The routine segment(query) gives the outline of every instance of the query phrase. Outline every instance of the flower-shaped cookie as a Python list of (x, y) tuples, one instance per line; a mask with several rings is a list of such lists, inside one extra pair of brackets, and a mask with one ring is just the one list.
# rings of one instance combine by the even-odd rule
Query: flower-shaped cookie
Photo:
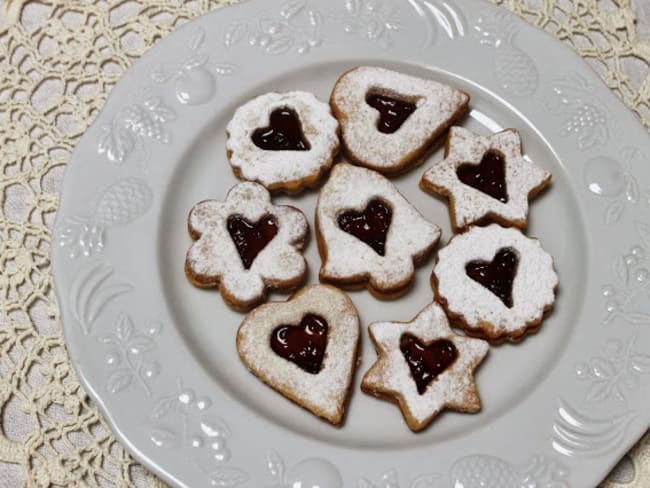
[(259, 303), (265, 298), (267, 288), (288, 289), (294, 288), (302, 282), (307, 268), (305, 260), (301, 253), (309, 232), (307, 220), (301, 211), (291, 206), (276, 206), (272, 204), (269, 192), (261, 185), (245, 181), (233, 187), (229, 192), (225, 202), (206, 200), (195, 205), (189, 214), (188, 229), (191, 237), (197, 241), (187, 251), (185, 266), (186, 274), (191, 282), (202, 287), (218, 286), (225, 301), (235, 310), (247, 310)]
[(316, 212), (317, 239), (322, 261), (320, 280), (342, 286), (355, 287), (366, 285), (372, 293), (381, 298), (393, 298), (405, 292), (413, 279), (415, 263), (422, 261), (431, 253), (440, 236), (439, 228), (425, 220), (388, 179), (376, 172), (345, 163), (338, 163), (333, 169), (329, 179), (320, 192)]
[(241, 179), (259, 182), (270, 190), (282, 190), (293, 193), (317, 183), (323, 173), (329, 169), (339, 148), (338, 122), (331, 114), (328, 104), (320, 101), (312, 94), (304, 91), (294, 91), (285, 93), (268, 93), (257, 97), (238, 108), (227, 127), (227, 154), (234, 173)]
[(548, 185), (551, 179), (551, 174), (522, 156), (520, 135), (516, 130), (510, 129), (485, 137), (473, 133), (461, 127), (452, 127), (449, 132), (446, 147), (444, 160), (436, 164), (424, 173), (421, 180), (421, 186), (425, 191), (447, 197), (452, 226), (455, 231), (459, 231), (474, 223), (480, 223), (489, 219), (505, 225), (511, 225), (521, 228), (527, 227), (528, 209), (528, 200)]
[(347, 157), (356, 164), (387, 174), (392, 174), (403, 171), (420, 162), (434, 141), (453, 123), (465, 114), (469, 100), (467, 94), (444, 84), (377, 67), (358, 67), (343, 74), (338, 80), (331, 94), (330, 103), (334, 114), (341, 124), (343, 146)]
[(554, 270), (552, 257), (542, 248), (539, 241), (526, 236), (516, 228), (503, 228), (495, 223), (485, 227), (473, 227), (467, 232), (454, 236), (446, 247), (438, 251), (438, 260), (432, 276), (432, 284), (436, 297), (456, 324), (466, 330), (469, 335), (485, 338), (494, 343), (506, 341), (517, 342), (523, 339), (525, 335), (538, 329), (544, 316), (553, 306), (558, 277)]
[(237, 336), (237, 347), (241, 359), (253, 374), (288, 398), (317, 415), (336, 425), (342, 422), (353, 373), (356, 367), (360, 335), (358, 315), (352, 302), (344, 292), (327, 285), (311, 285), (300, 290), (286, 302), (273, 302), (261, 305), (252, 311), (241, 324)]
[(480, 410), (480, 400), (472, 373), (488, 352), (489, 346), (487, 342), (453, 333), (443, 309), (434, 302), (426, 307), (410, 322), (379, 322), (369, 325), (369, 333), (379, 359), (364, 375), (361, 386), (364, 392), (398, 403), (406, 422), (413, 431), (419, 431), (426, 427), (437, 414), (445, 408), (471, 413)]

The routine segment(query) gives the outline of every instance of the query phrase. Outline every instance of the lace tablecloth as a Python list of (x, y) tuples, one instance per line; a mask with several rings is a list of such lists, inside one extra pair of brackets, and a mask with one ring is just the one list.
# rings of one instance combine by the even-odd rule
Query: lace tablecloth
[[(185, 21), (230, 2), (226, 0), (198, 0), (182, 2), (108, 0), (100, 2), (42, 0), (38, 1), (0, 0), (0, 349), (0, 404), (2, 430), (0, 434), (0, 487), (27, 486), (163, 486), (161, 482), (132, 460), (111, 434), (106, 423), (78, 383), (66, 354), (51, 278), (49, 256), (51, 230), (64, 168), (75, 143), (101, 108), (109, 92), (125, 70), (153, 44)], [(502, 5), (565, 41), (583, 56), (650, 130), (650, 2), (643, 0), (541, 0), (499, 0)], [(607, 488), (649, 487), (650, 483), (650, 432), (621, 462), (603, 485)], [(358, 0), (365, 8), (377, 0)]]

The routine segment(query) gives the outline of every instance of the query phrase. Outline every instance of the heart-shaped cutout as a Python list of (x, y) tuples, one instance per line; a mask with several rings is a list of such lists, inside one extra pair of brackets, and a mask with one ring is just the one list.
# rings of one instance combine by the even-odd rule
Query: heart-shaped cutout
[(387, 134), (391, 134), (397, 131), (417, 108), (416, 104), (385, 95), (374, 93), (369, 93), (366, 97), (366, 103), (379, 112), (380, 116), (377, 126), (378, 131)]
[(277, 108), (271, 112), (269, 119), (269, 126), (256, 129), (251, 136), (254, 144), (261, 149), (275, 151), (283, 150), (300, 151), (306, 151), (310, 149), (310, 145), (304, 136), (301, 123), (297, 113), (293, 110), (288, 108)]
[(509, 199), (508, 197), (505, 170), (505, 159), (503, 155), (496, 151), (490, 150), (484, 154), (479, 164), (463, 163), (458, 167), (456, 172), (458, 177), (461, 182), (478, 190), (503, 203), (507, 203)]
[(285, 302), (269, 302), (258, 307), (248, 314), (240, 326), (237, 335), (237, 347), (240, 358), (250, 371), (271, 387), (292, 401), (336, 425), (342, 422), (353, 376), (357, 363), (360, 331), (358, 314), (350, 298), (343, 291), (328, 285), (312, 285), (303, 288)]
[(445, 339), (439, 339), (429, 344), (423, 344), (418, 338), (411, 334), (405, 333), (400, 337), (400, 349), (410, 369), (413, 378), (416, 383), (418, 392), (421, 396), (426, 390), (428, 385), (447, 369), (451, 366), (458, 356), (458, 352), (453, 342)]
[(316, 374), (320, 372), (327, 344), (328, 323), (324, 318), (315, 314), (307, 314), (302, 319), (299, 325), (295, 326), (289, 325), (282, 325), (275, 328), (271, 336), (271, 347), (277, 355), (294, 363), (308, 373)]
[(513, 304), (512, 297), (512, 289), (517, 270), (519, 260), (517, 252), (510, 248), (505, 248), (498, 251), (492, 261), (487, 261), (477, 260), (471, 261), (466, 264), (466, 274), (501, 299), (501, 300), (508, 308), (512, 308)]
[(232, 240), (236, 247), (245, 269), (249, 269), (257, 256), (269, 243), (276, 235), (278, 231), (277, 224), (273, 216), (267, 215), (256, 222), (252, 223), (240, 216), (232, 216), (228, 218), (227, 224), (227, 228)]
[(338, 226), (344, 231), (354, 236), (365, 243), (381, 256), (385, 256), (385, 245), (388, 231), (390, 227), (392, 216), (392, 211), (389, 205), (378, 199), (372, 199), (362, 212), (351, 211), (347, 211), (338, 216)]

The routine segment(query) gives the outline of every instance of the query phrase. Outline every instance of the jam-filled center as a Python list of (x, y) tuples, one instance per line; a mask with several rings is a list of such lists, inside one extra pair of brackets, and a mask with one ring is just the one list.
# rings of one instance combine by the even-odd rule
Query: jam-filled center
[(505, 168), (505, 157), (497, 151), (489, 150), (483, 156), (479, 164), (464, 163), (457, 168), (457, 175), (460, 181), (504, 203), (508, 203), (508, 199)]
[(400, 349), (408, 365), (417, 387), (418, 393), (421, 395), (425, 392), (429, 384), (433, 381), (448, 368), (452, 365), (458, 356), (458, 352), (453, 342), (445, 339), (440, 339), (427, 344), (422, 343), (418, 338), (410, 334), (406, 333), (400, 337)]
[(512, 293), (512, 289), (517, 270), (519, 258), (517, 252), (511, 248), (503, 248), (497, 252), (492, 261), (485, 261), (479, 260), (471, 261), (466, 264), (466, 274), (472, 279), (476, 281), (500, 298), (503, 303), (509, 308), (513, 307)]
[(255, 145), (261, 149), (274, 151), (281, 150), (306, 151), (310, 149), (310, 145), (304, 135), (298, 114), (294, 110), (285, 107), (276, 109), (271, 112), (269, 120), (269, 126), (256, 129), (252, 135), (252, 140)]
[(339, 215), (338, 220), (338, 224), (341, 229), (362, 241), (371, 247), (375, 252), (381, 256), (385, 256), (385, 247), (387, 235), (391, 223), (392, 215), (391, 209), (386, 203), (379, 199), (372, 199), (362, 212), (351, 211), (347, 211)]
[(266, 215), (256, 222), (252, 223), (240, 216), (232, 216), (228, 218), (227, 224), (227, 228), (239, 254), (245, 269), (249, 269), (257, 256), (269, 243), (276, 235), (278, 231), (276, 220), (272, 215)]
[(369, 93), (366, 97), (366, 103), (370, 106), (378, 111), (380, 115), (377, 125), (377, 129), (382, 133), (391, 134), (397, 131), (417, 108), (417, 104), (382, 94), (374, 93)]
[(273, 331), (271, 337), (271, 348), (277, 355), (294, 363), (307, 372), (313, 374), (319, 373), (321, 369), (327, 342), (328, 322), (322, 317), (315, 314), (306, 314), (298, 326), (284, 325), (276, 327)]

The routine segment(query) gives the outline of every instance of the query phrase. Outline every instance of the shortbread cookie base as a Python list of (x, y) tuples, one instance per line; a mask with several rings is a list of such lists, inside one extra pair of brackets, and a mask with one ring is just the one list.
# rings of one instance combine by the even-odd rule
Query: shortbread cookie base
[[(420, 189), (448, 203), (448, 208), (452, 229), (456, 234), (465, 231), (472, 225), (482, 225), (494, 222), (506, 227), (513, 226), (525, 230), (528, 224), (528, 203), (551, 184), (552, 175), (535, 166), (531, 166), (530, 170), (543, 175), (535, 186), (531, 187), (526, 193), (525, 200), (526, 209), (519, 217), (507, 216), (503, 213), (488, 211), (479, 216), (470, 217), (457, 215), (458, 203), (454, 194), (448, 187), (439, 185), (426, 176), (432, 170), (427, 170), (420, 180)], [(472, 134), (461, 127), (452, 127), (445, 142), (444, 160), (434, 164), (434, 166), (443, 164), (450, 155), (453, 134)], [(494, 135), (490, 138), (475, 136), (480, 139), (488, 140), (498, 136), (507, 137), (511, 135), (518, 138), (518, 132), (514, 129), (507, 129)], [(515, 192), (517, 188), (510, 188), (512, 184), (508, 184), (508, 193)], [(480, 159), (483, 155), (475, 154), (472, 159)], [(463, 161), (463, 163), (477, 163), (477, 161)], [(527, 160), (526, 164), (533, 165), (535, 164)], [(519, 143), (516, 151), (521, 152)], [(486, 199), (492, 198), (486, 195), (482, 197)], [(490, 149), (486, 144), (486, 150)], [(457, 182), (459, 186), (464, 184)], [(517, 157), (522, 158), (519, 153)]]
[[(427, 222), (409, 202), (403, 197), (392, 183), (379, 173), (345, 163), (339, 163), (333, 169), (328, 181), (321, 190), (316, 210), (316, 237), (322, 263), (319, 275), (320, 280), (347, 289), (357, 289), (365, 287), (376, 297), (382, 299), (394, 299), (406, 293), (412, 284), (416, 266), (425, 261), (433, 251), (439, 239), (440, 229), (434, 224)], [(380, 257), (366, 244), (339, 228), (334, 213), (352, 209), (361, 210), (374, 198), (384, 199), (392, 208), (392, 221), (386, 240), (386, 257)], [(345, 203), (338, 203), (338, 198), (346, 199)], [(393, 256), (394, 249), (399, 252), (399, 256)], [(350, 257), (351, 252), (357, 253), (354, 258)]]
[[(237, 348), (241, 360), (250, 371), (265, 383), (298, 405), (336, 426), (342, 425), (349, 400), (360, 351), (360, 331), (358, 314), (350, 298), (343, 292), (329, 285), (310, 285), (298, 291), (285, 302), (271, 302), (260, 306), (249, 313), (240, 326), (237, 336)], [(316, 376), (305, 372), (293, 363), (276, 355), (270, 348), (264, 357), (251, 358), (250, 355), (258, 352), (257, 347), (271, 340), (268, 331), (255, 327), (258, 323), (265, 324), (270, 331), (279, 325), (295, 323), (298, 316), (302, 317), (310, 312), (323, 316), (328, 322), (328, 343), (321, 371)], [(328, 374), (331, 381), (329, 385), (324, 385), (319, 381), (322, 374)], [(347, 358), (339, 358), (338, 353), (342, 351), (346, 352), (352, 347), (352, 354)]]
[[(347, 71), (337, 80), (330, 97), (330, 104), (332, 112), (341, 125), (341, 143), (346, 156), (352, 163), (392, 176), (403, 173), (423, 163), (432, 151), (436, 141), (451, 126), (467, 114), (470, 96), (466, 93), (451, 87), (426, 79), (418, 78), (382, 68), (368, 67), (357, 67)], [(420, 98), (419, 93), (438, 91), (440, 95), (448, 98), (444, 103), (457, 108), (451, 110), (446, 106), (447, 117), (431, 129), (423, 122), (421, 126), (413, 129), (414, 135), (410, 137), (419, 141), (412, 150), (400, 156), (387, 157), (383, 154), (364, 154), (364, 151), (373, 151), (372, 147), (384, 147), (400, 144), (399, 135), (402, 129), (408, 130), (408, 121), (417, 111), (393, 134), (383, 134), (378, 131), (365, 139), (372, 140), (352, 145), (350, 139), (356, 140), (357, 136), (352, 134), (350, 110), (352, 104), (339, 92), (349, 90), (347, 76), (357, 73), (361, 74), (363, 83), (358, 90), (363, 98), (363, 108), (374, 121), (377, 116), (373, 108), (365, 107), (365, 97), (368, 91), (384, 92), (388, 95), (399, 95), (411, 98)], [(381, 88), (381, 81), (377, 76), (388, 76), (402, 87), (405, 93), (391, 93), (392, 89)], [(371, 81), (365, 77), (376, 77)]]
[[(269, 289), (288, 291), (295, 289), (303, 283), (307, 270), (307, 265), (302, 253), (309, 237), (309, 226), (303, 213), (295, 207), (273, 205), (268, 191), (261, 185), (251, 182), (243, 182), (230, 189), (225, 201), (207, 200), (197, 203), (192, 209), (188, 218), (188, 231), (193, 241), (186, 255), (185, 264), (185, 273), (190, 283), (203, 288), (217, 287), (227, 305), (237, 311), (247, 311), (265, 299)], [(257, 256), (248, 270), (244, 269), (240, 256), (226, 228), (226, 219), (235, 214), (253, 222), (266, 215), (273, 215), (278, 227), (278, 233)]]
[[(234, 174), (240, 179), (258, 182), (271, 191), (283, 191), (289, 193), (296, 193), (307, 187), (315, 186), (332, 165), (340, 146), (338, 122), (332, 115), (328, 104), (319, 100), (311, 93), (300, 91), (293, 91), (284, 93), (271, 92), (254, 98), (237, 109), (226, 129), (226, 154)], [(304, 151), (281, 150), (277, 151), (261, 149), (254, 144), (251, 138), (253, 132), (258, 128), (268, 126), (271, 111), (280, 108), (287, 108), (296, 112), (300, 120), (303, 133), (312, 148)]]
[[(416, 317), (409, 322), (396, 322), (376, 323), (369, 325), (369, 335), (377, 353), (377, 360), (364, 376), (361, 383), (361, 389), (366, 393), (398, 405), (409, 428), (415, 432), (421, 431), (429, 425), (434, 418), (446, 408), (461, 412), (472, 413), (478, 412), (481, 408), (480, 398), (473, 374), (488, 352), (489, 347), (487, 342), (462, 336), (452, 331), (441, 307), (434, 302), (418, 313)], [(381, 341), (392, 341), (396, 347), (403, 333), (409, 333), (426, 342), (444, 339), (453, 342), (459, 355), (455, 362), (428, 386), (423, 398), (417, 391), (406, 361), (398, 348), (387, 349)], [(426, 409), (421, 401), (430, 402)], [(400, 375), (402, 380), (396, 378), (387, 375)], [(439, 391), (431, 390), (438, 387)]]
[[(528, 335), (538, 331), (543, 321), (552, 310), (558, 285), (558, 278), (554, 269), (552, 257), (542, 249), (538, 239), (527, 237), (515, 228), (504, 228), (495, 223), (485, 227), (472, 227), (467, 232), (454, 236), (445, 248), (439, 251), (431, 280), (435, 300), (442, 305), (451, 321), (470, 336), (485, 339), (496, 345), (505, 342), (521, 342)], [(441, 286), (440, 266), (450, 253), (455, 241), (467, 239), (470, 233), (474, 233), (477, 244), (472, 255), (463, 259), (465, 262), (477, 259), (491, 261), (498, 249), (512, 247), (517, 251), (522, 250), (510, 244), (518, 239), (529, 249), (537, 253), (535, 259), (542, 262), (529, 262), (531, 258), (520, 255), (517, 274), (522, 273), (523, 278), (515, 277), (512, 294), (514, 303), (511, 309), (505, 307), (499, 298), (481, 285), (475, 282), (465, 274), (465, 265), (452, 269), (455, 276), (462, 276), (447, 286), (457, 287), (466, 286), (468, 290), (450, 300), (449, 290)], [(530, 308), (527, 319), (514, 319), (522, 315), (518, 303), (523, 303)], [(495, 313), (501, 309), (501, 323), (481, 316), (482, 314)], [(530, 298), (525, 294), (537, 293), (546, 298)], [(522, 290), (516, 288), (520, 279), (526, 280), (521, 284)], [(503, 234), (514, 236), (514, 241), (509, 237), (502, 238)], [(463, 307), (476, 307), (470, 310), (462, 310)], [(497, 244), (492, 243), (491, 239), (497, 239)]]

